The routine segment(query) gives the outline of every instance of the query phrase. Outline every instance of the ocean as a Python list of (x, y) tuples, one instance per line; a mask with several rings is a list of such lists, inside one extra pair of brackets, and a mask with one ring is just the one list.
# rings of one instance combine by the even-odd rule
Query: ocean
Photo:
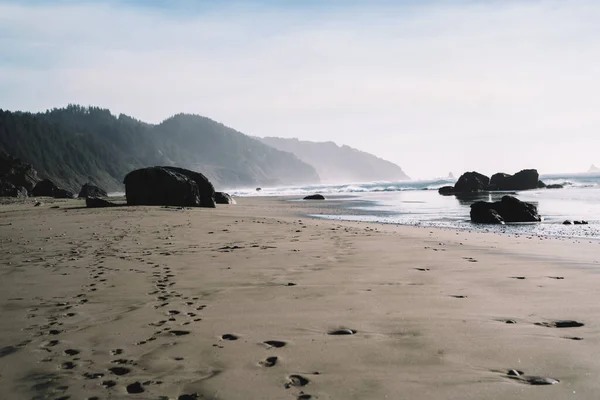
[[(600, 239), (600, 174), (559, 174), (554, 175), (543, 175), (539, 178), (547, 184), (564, 184), (564, 189), (544, 189), (513, 192), (504, 192), (489, 193), (467, 198), (439, 195), (437, 189), (443, 186), (454, 184), (455, 180), (442, 179), (417, 181), (360, 183), (337, 185), (322, 185), (264, 188), (258, 192), (254, 188), (243, 190), (232, 190), (227, 192), (234, 196), (290, 196), (298, 198), (289, 201), (297, 201), (307, 194), (321, 193), (326, 196), (331, 196), (342, 209), (330, 214), (316, 214), (311, 216), (321, 218), (393, 224), (437, 227), (531, 235)], [(477, 200), (497, 201), (506, 193), (510, 193), (519, 199), (537, 205), (539, 214), (543, 217), (542, 223), (526, 224), (509, 224), (497, 226), (470, 223), (469, 213), (471, 204)], [(562, 225), (565, 220), (587, 220), (589, 225)]]

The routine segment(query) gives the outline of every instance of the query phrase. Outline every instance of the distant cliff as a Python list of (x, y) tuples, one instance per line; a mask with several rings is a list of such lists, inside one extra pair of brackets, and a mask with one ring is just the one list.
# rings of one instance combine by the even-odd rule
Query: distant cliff
[(323, 183), (386, 181), (394, 181), (410, 179), (399, 166), (391, 162), (384, 160), (373, 155), (347, 146), (339, 146), (332, 142), (314, 142), (272, 137), (258, 138), (264, 143), (280, 150), (293, 153), (301, 160), (315, 167)]
[(12, 112), (0, 110), (0, 149), (33, 165), (41, 177), (50, 179), (60, 186), (78, 192), (83, 183), (90, 182), (112, 191), (122, 190), (122, 182), (125, 175), (133, 169), (156, 165), (177, 166), (192, 169), (203, 173), (216, 185), (222, 187), (285, 185), (319, 183), (319, 177), (315, 169), (292, 154), (275, 149), (253, 138), (205, 117), (183, 114), (176, 115), (157, 125), (148, 124), (124, 115), (115, 116), (105, 109), (72, 105), (62, 109), (56, 109), (43, 113)]
[(596, 167), (595, 165), (591, 165), (590, 170), (589, 168), (588, 173), (600, 173), (600, 168)]

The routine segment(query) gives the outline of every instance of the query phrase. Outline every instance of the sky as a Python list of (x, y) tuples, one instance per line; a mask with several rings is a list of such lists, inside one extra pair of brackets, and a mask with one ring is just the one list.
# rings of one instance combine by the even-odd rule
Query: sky
[(593, 0), (326, 1), (295, 0), (199, 1), (186, 0), (32, 1), (0, 0), (0, 109), (38, 111), (74, 104), (101, 106), (154, 124), (179, 112), (201, 114), (249, 135), (286, 137), (346, 144), (399, 164), (412, 178), (432, 178), (474, 170), (489, 174), (500, 171), (512, 173), (524, 168), (537, 168), (541, 173), (584, 172), (592, 164), (600, 165), (600, 41), (600, 2)]

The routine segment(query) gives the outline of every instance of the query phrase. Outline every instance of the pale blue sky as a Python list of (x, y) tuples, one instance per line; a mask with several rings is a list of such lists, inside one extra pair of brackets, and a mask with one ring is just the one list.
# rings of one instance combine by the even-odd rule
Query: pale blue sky
[(0, 109), (37, 111), (73, 103), (105, 107), (153, 123), (179, 112), (199, 113), (251, 135), (293, 137), (309, 140), (331, 140), (365, 150), (395, 162), (413, 177), (433, 177), (476, 169), (486, 173), (536, 167), (543, 173), (583, 171), (593, 163), (600, 166), (600, 11), (600, 2), (589, 0), (557, 1), (290, 1), (91, 1), (0, 1)]

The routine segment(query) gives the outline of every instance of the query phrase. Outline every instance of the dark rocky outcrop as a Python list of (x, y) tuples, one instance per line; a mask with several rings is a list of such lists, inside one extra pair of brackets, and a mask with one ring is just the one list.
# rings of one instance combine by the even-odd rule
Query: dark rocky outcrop
[(34, 188), (30, 191), (32, 195), (38, 197), (54, 197), (54, 193), (58, 188), (53, 182), (48, 179), (44, 179), (36, 184)]
[(29, 192), (23, 187), (17, 187), (12, 183), (6, 180), (0, 180), (0, 197), (27, 197)]
[(54, 192), (54, 198), (67, 199), (71, 199), (74, 197), (74, 193), (64, 189), (57, 188)]
[(108, 196), (106, 191), (100, 188), (99, 187), (89, 183), (85, 183), (82, 187), (79, 193), (78, 197), (81, 198), (85, 198), (92, 197), (97, 198), (102, 197), (106, 197)]
[(547, 189), (560, 189), (565, 187), (561, 184), (551, 184), (546, 186)]
[(437, 191), (443, 195), (474, 193), (488, 191), (507, 191), (526, 190), (547, 187), (541, 180), (540, 182), (538, 172), (534, 169), (526, 169), (512, 175), (504, 173), (497, 173), (492, 175), (491, 179), (484, 175), (474, 171), (464, 173), (459, 179), (454, 186), (444, 186)]
[(31, 191), (39, 180), (37, 173), (30, 164), (26, 163), (19, 159), (10, 155), (6, 152), (0, 151), (0, 196), (19, 197), (26, 197), (29, 191)]
[(224, 192), (215, 192), (215, 197), (214, 197), (216, 205), (217, 204), (236, 204), (236, 201), (228, 194)]
[(538, 222), (542, 220), (537, 211), (537, 207), (530, 203), (523, 202), (511, 196), (503, 196), (501, 201), (491, 203), (483, 201), (474, 202), (471, 206), (470, 216), (472, 222), (485, 223), (494, 223), (496, 224), (506, 222)]
[(126, 175), (124, 182), (126, 189), (127, 205), (158, 205), (204, 207), (215, 207), (214, 198), (215, 194), (214, 187), (206, 177), (199, 173), (175, 167), (150, 167), (133, 171)]
[(578, 225), (587, 225), (588, 223), (588, 222), (584, 220), (580, 220), (580, 221), (575, 220), (574, 222), (573, 220), (573, 224)]
[(573, 222), (569, 220), (565, 220), (563, 223), (563, 225), (572, 225), (573, 223)]
[(497, 173), (492, 176), (489, 184), (491, 190), (525, 190), (538, 188), (539, 180), (539, 175), (536, 169), (525, 169), (527, 170), (522, 170), (513, 175), (502, 173)]
[(104, 199), (92, 197), (87, 197), (85, 198), (86, 202), (86, 207), (91, 208), (101, 208), (117, 206), (119, 205)]
[(323, 195), (319, 194), (312, 194), (314, 195), (309, 195), (304, 197), (303, 199), (306, 200), (325, 200), (325, 198)]
[(484, 175), (474, 171), (470, 172), (467, 172), (460, 176), (454, 187), (455, 192), (465, 193), (472, 192), (478, 192), (486, 190), (490, 182), (490, 178)]
[(36, 184), (31, 193), (33, 196), (40, 197), (69, 198), (73, 198), (74, 194), (67, 190), (58, 188), (53, 182), (48, 179), (44, 179)]

